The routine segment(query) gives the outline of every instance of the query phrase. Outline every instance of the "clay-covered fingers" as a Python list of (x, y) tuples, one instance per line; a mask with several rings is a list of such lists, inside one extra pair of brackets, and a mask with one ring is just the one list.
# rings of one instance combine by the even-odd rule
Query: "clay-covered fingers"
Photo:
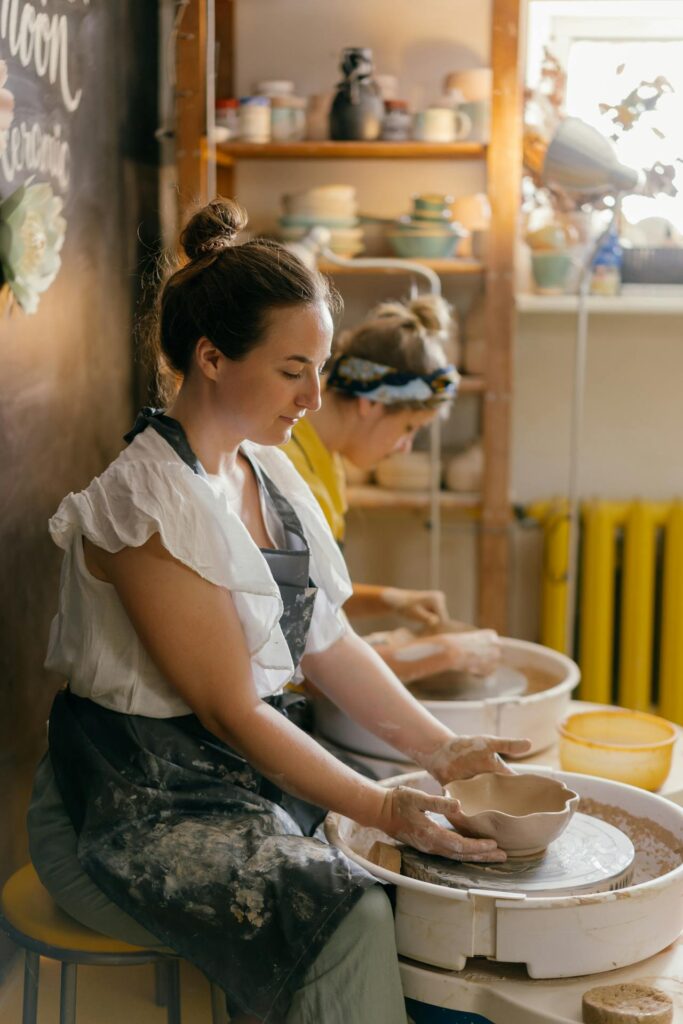
[(505, 853), (498, 848), (494, 840), (465, 837), (456, 831), (442, 827), (430, 817), (428, 812), (445, 816), (452, 824), (457, 825), (460, 813), (460, 802), (449, 797), (435, 796), (405, 787), (397, 787), (393, 792), (393, 811), (392, 834), (404, 842), (423, 852), (455, 859), (482, 862), (500, 862), (506, 859)]
[[(489, 750), (495, 754), (514, 758), (521, 757), (528, 753), (531, 748), (531, 741), (525, 738), (493, 737), (486, 737), (489, 744)], [(507, 766), (505, 766), (507, 770), (512, 770)]]

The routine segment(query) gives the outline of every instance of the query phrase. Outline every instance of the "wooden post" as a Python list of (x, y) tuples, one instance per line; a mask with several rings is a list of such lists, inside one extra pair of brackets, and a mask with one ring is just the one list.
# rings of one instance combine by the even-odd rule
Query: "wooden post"
[(187, 218), (187, 210), (194, 205), (206, 201), (206, 179), (202, 143), (205, 130), (205, 102), (206, 80), (205, 54), (206, 40), (206, 16), (204, 0), (190, 0), (187, 6), (179, 12), (176, 39), (176, 148), (179, 223), (183, 224)]
[(479, 567), (478, 623), (505, 633), (508, 619), (509, 534), (511, 521), (509, 486), (511, 403), (515, 323), (514, 253), (520, 197), (522, 148), (522, 75), (520, 71), (520, 0), (494, 0), (492, 7), (492, 33), (491, 60), (493, 71), (492, 131), (488, 154), (487, 173), (492, 215), (486, 280), (487, 302), (486, 389), (483, 408), (483, 435), (485, 459)]

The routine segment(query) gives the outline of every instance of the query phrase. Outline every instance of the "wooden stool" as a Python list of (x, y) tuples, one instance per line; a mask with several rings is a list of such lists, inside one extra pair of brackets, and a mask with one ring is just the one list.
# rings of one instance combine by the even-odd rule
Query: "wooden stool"
[[(39, 983), (40, 955), (61, 961), (60, 1024), (75, 1024), (77, 969), (79, 964), (118, 966), (151, 963), (155, 965), (157, 1002), (167, 1007), (167, 1024), (181, 1024), (179, 974), (179, 958), (173, 953), (129, 944), (100, 934), (82, 925), (59, 908), (42, 885), (32, 865), (28, 864), (13, 874), (3, 888), (0, 900), (2, 915), (0, 925), (13, 941), (25, 950), (25, 963), (22, 1024), (36, 1024)], [(223, 995), (219, 988), (211, 984), (212, 1024), (222, 1024), (227, 1020)]]

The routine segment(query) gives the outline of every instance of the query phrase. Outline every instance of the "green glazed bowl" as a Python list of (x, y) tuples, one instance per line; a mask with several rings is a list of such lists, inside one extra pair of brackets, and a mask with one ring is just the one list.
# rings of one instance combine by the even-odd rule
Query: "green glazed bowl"
[(413, 259), (431, 259), (446, 258), (454, 256), (460, 237), (454, 233), (444, 234), (425, 233), (421, 234), (410, 234), (396, 232), (387, 234), (387, 238), (396, 255), (402, 258)]

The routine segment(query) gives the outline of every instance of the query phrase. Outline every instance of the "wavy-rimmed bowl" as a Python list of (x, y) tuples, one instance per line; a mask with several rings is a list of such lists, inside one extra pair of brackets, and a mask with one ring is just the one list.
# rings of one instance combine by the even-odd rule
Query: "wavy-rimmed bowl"
[(528, 773), (518, 774), (485, 773), (470, 778), (449, 783), (445, 788), (449, 795), (460, 801), (461, 813), (458, 822), (458, 830), (467, 832), (473, 836), (495, 839), (499, 847), (510, 856), (521, 857), (540, 853), (564, 831), (576, 810), (579, 802), (579, 796), (558, 780), (547, 776)]

